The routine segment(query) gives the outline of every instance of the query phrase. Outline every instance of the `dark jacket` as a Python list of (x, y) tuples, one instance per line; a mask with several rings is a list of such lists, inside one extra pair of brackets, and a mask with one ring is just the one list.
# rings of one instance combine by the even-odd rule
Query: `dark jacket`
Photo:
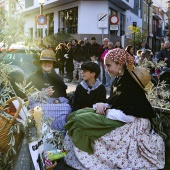
[(99, 57), (97, 50), (99, 49), (100, 45), (96, 43), (93, 44), (92, 43), (89, 49), (89, 54), (91, 58), (93, 55), (97, 55), (95, 56)]
[(126, 69), (122, 77), (116, 77), (114, 81), (113, 82), (108, 101), (109, 104), (112, 104), (112, 108), (121, 110), (127, 115), (132, 115), (136, 117), (143, 118), (152, 118), (156, 116), (153, 110), (151, 105), (147, 99), (144, 91), (137, 83), (132, 77)]
[(165, 59), (163, 58), (168, 58), (168, 61), (166, 61), (167, 65), (167, 67), (169, 67), (170, 69), (170, 50), (164, 49), (160, 51), (157, 56), (158, 60), (158, 61), (163, 60)]
[(93, 104), (95, 104), (99, 102), (106, 102), (106, 90), (104, 86), (104, 85), (101, 84), (97, 89), (93, 90), (88, 94), (86, 88), (85, 90), (81, 84), (79, 84), (76, 88), (74, 99), (73, 107), (73, 111), (87, 107), (88, 107), (92, 108)]
[(86, 44), (84, 44), (83, 48), (85, 52), (85, 60), (87, 61), (91, 60), (90, 57), (89, 52), (89, 48), (90, 50), (91, 45), (88, 41)]
[(70, 72), (74, 71), (73, 58), (73, 51), (74, 50), (71, 49), (67, 50), (68, 58), (66, 58), (66, 72)]
[(97, 51), (100, 58), (101, 58), (101, 57), (105, 50), (108, 50), (107, 46), (106, 48), (102, 48), (105, 46), (103, 45), (101, 45), (98, 49)]
[(44, 78), (44, 73), (41, 71), (43, 70), (39, 70), (34, 73), (27, 79), (27, 83), (32, 82), (31, 86), (35, 86), (34, 87), (41, 91), (43, 87), (44, 88), (47, 88), (49, 86), (53, 86), (53, 88), (55, 91), (51, 97), (57, 98), (60, 97), (66, 97), (66, 89), (67, 87), (60, 76), (54, 71), (56, 70), (52, 70), (50, 74), (49, 72), (47, 75), (47, 81), (45, 77)]
[(57, 49), (56, 54), (56, 61), (62, 63), (63, 68), (64, 67), (64, 63), (66, 59), (65, 58), (64, 56), (66, 53), (67, 52), (66, 49), (62, 49), (61, 51), (61, 49)]
[(84, 61), (85, 57), (85, 52), (83, 48), (78, 44), (76, 46), (72, 48), (73, 50), (73, 58), (74, 60), (79, 62)]

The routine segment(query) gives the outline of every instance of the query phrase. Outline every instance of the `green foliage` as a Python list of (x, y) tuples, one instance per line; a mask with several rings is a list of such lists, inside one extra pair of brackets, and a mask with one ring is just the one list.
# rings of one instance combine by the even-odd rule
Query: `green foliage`
[(62, 32), (57, 32), (59, 33), (49, 35), (49, 36), (43, 38), (43, 43), (44, 41), (45, 45), (51, 44), (49, 45), (55, 46), (61, 42), (68, 41), (73, 39), (75, 38), (68, 33)]
[(133, 44), (133, 45), (138, 47), (139, 50), (142, 41), (146, 40), (148, 33), (147, 32), (143, 32), (141, 31), (141, 27), (139, 27), (129, 26), (128, 28), (130, 31), (129, 35), (127, 32), (127, 34), (130, 39), (130, 43)]
[[(4, 44), (6, 48), (9, 48), (12, 43), (15, 43), (21, 41), (23, 41), (27, 38), (24, 35), (23, 29), (24, 27), (24, 18), (20, 15), (16, 15), (21, 11), (22, 7), (19, 2), (18, 0), (11, 0), (10, 3), (9, 7), (9, 11), (3, 10), (0, 11), (0, 19), (1, 17), (0, 26), (1, 30), (0, 31), (0, 42), (3, 42), (3, 46)], [(17, 7), (14, 12), (12, 9), (14, 6), (18, 6)], [(0, 47), (1, 48), (2, 44)]]

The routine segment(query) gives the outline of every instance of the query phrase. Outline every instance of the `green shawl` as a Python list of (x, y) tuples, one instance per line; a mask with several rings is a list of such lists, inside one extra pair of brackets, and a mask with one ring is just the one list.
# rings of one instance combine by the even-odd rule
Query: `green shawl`
[(115, 120), (108, 119), (105, 115), (96, 114), (96, 111), (91, 108), (84, 108), (86, 109), (81, 109), (73, 112), (69, 114), (68, 119), (68, 121), (64, 127), (68, 131), (68, 135), (72, 137), (73, 142), (75, 146), (81, 150), (90, 153), (88, 154), (93, 154), (93, 149), (92, 145), (94, 141), (107, 133), (119, 127), (124, 125), (125, 123)]

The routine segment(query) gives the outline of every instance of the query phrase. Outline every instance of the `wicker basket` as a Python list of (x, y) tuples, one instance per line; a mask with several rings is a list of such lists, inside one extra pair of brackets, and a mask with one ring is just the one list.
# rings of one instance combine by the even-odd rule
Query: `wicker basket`
[[(13, 118), (10, 120), (6, 117), (4, 117), (1, 113), (0, 116), (0, 152), (5, 153), (8, 151), (9, 147), (9, 145), (8, 145), (10, 141), (9, 134), (8, 136), (11, 127), (15, 124), (15, 121), (19, 114), (22, 107), (22, 103), (21, 99), (17, 97), (14, 97), (12, 98), (5, 103), (8, 104), (14, 100), (18, 100), (19, 104), (19, 106)], [(14, 134), (15, 138), (15, 146), (18, 146), (21, 140), (22, 136), (22, 132), (21, 131), (18, 133)], [(3, 107), (0, 107), (0, 111), (2, 111)]]
[(57, 162), (54, 162), (54, 164), (46, 168), (46, 170), (53, 170), (54, 168), (57, 164)]

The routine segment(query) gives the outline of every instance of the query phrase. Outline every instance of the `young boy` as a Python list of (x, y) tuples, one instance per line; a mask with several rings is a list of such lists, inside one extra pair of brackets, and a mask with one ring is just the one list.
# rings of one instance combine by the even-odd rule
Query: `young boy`
[(98, 78), (98, 77), (100, 73), (100, 68), (98, 64), (90, 61), (82, 64), (80, 69), (82, 70), (82, 78), (83, 80), (76, 88), (74, 99), (73, 107), (73, 111), (77, 111), (76, 110), (88, 107), (92, 108), (93, 104), (100, 102), (105, 102), (106, 100), (106, 90), (104, 86), (100, 81)]

